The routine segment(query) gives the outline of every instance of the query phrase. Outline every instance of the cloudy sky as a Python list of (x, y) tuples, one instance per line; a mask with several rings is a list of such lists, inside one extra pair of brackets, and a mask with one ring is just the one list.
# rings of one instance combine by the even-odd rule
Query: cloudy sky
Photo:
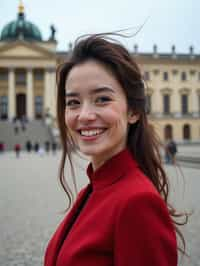
[[(157, 44), (159, 52), (170, 52), (173, 44), (175, 45), (177, 53), (187, 53), (190, 45), (194, 46), (195, 53), (200, 53), (200, 0), (105, 0), (53, 0), (23, 0), (26, 15), (26, 19), (36, 24), (41, 31), (44, 39), (47, 40), (50, 34), (49, 25), (54, 24), (57, 30), (56, 34), (56, 38), (58, 42), (58, 50), (66, 50), (70, 41), (73, 41), (80, 35), (88, 33), (95, 33), (111, 31), (132, 27), (134, 29), (127, 33), (134, 33), (146, 21), (145, 25), (136, 36), (129, 39), (120, 40), (131, 50), (136, 42), (139, 46), (139, 50), (143, 52), (151, 52), (154, 44)], [(16, 18), (17, 8), (19, 4), (19, 0), (0, 0), (0, 32), (5, 24)]]

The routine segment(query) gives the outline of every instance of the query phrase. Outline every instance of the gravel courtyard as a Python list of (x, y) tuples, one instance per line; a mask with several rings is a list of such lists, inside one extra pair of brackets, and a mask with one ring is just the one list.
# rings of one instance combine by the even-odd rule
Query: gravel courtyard
[[(13, 153), (6, 153), (0, 156), (0, 209), (1, 213), (0, 218), (0, 240), (1, 244), (0, 249), (0, 265), (5, 266), (36, 266), (43, 265), (43, 256), (47, 243), (59, 222), (63, 217), (63, 212), (67, 205), (67, 199), (59, 184), (57, 177), (59, 162), (61, 155), (59, 151), (55, 156), (52, 154), (46, 154), (42, 157), (37, 154), (28, 154), (23, 152), (18, 160)], [(180, 171), (171, 166), (167, 166), (167, 171), (170, 176), (172, 192), (171, 195), (171, 202), (181, 210), (194, 211), (187, 226), (183, 229), (186, 240), (187, 250), (190, 256), (189, 259), (180, 260), (179, 264), (186, 266), (195, 266), (200, 265), (200, 169), (181, 167), (184, 177), (181, 176)], [(87, 183), (87, 177), (85, 176), (84, 167), (87, 163), (79, 158), (76, 161), (76, 168), (77, 180), (79, 189)], [(69, 183), (72, 185), (71, 178)]]

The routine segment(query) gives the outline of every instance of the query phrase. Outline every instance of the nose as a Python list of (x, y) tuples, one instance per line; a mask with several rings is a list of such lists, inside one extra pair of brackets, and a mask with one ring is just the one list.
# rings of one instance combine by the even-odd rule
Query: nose
[(83, 104), (80, 110), (80, 112), (78, 116), (78, 120), (81, 122), (87, 122), (92, 121), (96, 119), (96, 113), (94, 108), (90, 104), (84, 103), (86, 104)]

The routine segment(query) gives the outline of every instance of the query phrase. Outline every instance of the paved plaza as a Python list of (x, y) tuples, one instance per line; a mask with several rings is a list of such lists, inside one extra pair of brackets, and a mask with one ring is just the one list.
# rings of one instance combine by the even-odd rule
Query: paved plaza
[[(0, 265), (5, 266), (38, 266), (43, 265), (43, 257), (46, 246), (51, 236), (59, 222), (63, 217), (63, 212), (67, 205), (67, 198), (61, 188), (57, 179), (59, 161), (61, 156), (60, 152), (55, 155), (51, 154), (40, 156), (36, 154), (31, 154), (23, 153), (19, 159), (16, 158), (14, 153), (7, 153), (0, 157), (0, 209), (1, 213), (0, 218)], [(171, 166), (167, 166), (167, 172), (169, 173), (171, 182), (171, 202), (181, 210), (194, 211), (194, 213), (191, 217), (188, 224), (183, 230), (185, 235), (187, 247), (190, 258), (179, 262), (180, 265), (189, 266), (195, 266), (200, 265), (200, 169), (182, 167), (183, 178), (180, 171)], [(87, 178), (85, 175), (84, 166), (88, 163), (78, 158), (76, 165), (77, 180), (79, 189), (87, 183)], [(72, 181), (70, 178), (69, 182), (72, 186)]]

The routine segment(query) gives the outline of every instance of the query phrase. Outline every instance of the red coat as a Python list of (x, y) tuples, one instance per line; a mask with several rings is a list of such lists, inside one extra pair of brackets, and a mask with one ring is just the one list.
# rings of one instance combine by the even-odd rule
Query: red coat
[[(107, 162), (94, 173), (90, 164), (87, 171), (91, 183), (83, 189), (79, 194), (73, 207), (60, 225), (49, 243), (45, 256), (44, 266), (152, 266), (177, 266), (177, 246), (175, 232), (168, 211), (164, 202), (150, 181), (140, 170), (128, 150), (124, 150)], [(80, 211), (77, 219), (75, 214)]]

